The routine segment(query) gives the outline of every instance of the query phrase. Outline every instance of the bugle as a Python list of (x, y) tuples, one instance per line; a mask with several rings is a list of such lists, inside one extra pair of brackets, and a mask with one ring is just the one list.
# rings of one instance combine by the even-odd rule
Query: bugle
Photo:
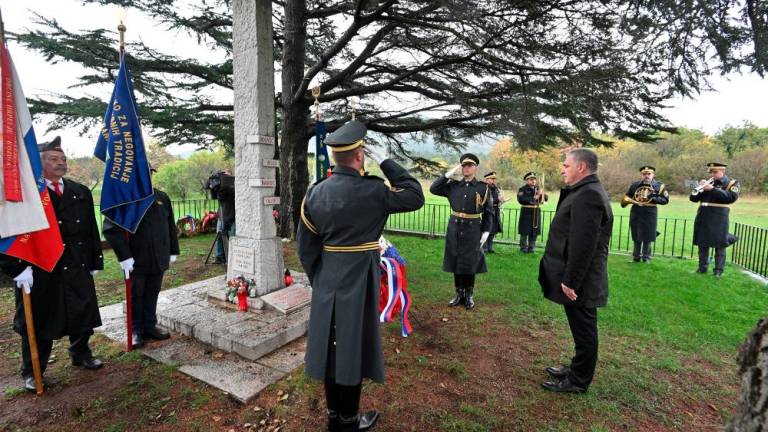
[(695, 196), (704, 191), (704, 187), (707, 185), (713, 185), (714, 183), (714, 178), (712, 177), (707, 180), (697, 186), (697, 187), (692, 190), (691, 195)]

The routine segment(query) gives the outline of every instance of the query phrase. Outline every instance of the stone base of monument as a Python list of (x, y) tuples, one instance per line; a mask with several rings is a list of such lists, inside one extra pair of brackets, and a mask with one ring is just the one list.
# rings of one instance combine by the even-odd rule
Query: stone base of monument
[[(271, 293), (271, 299), (251, 299), (254, 305), (263, 305), (263, 308), (241, 312), (208, 294), (225, 286), (225, 276), (220, 276), (161, 292), (158, 301), (157, 313), (160, 326), (188, 337), (183, 338), (176, 334), (168, 341), (148, 343), (143, 354), (160, 361), (179, 365), (179, 370), (223, 390), (242, 402), (248, 401), (264, 388), (303, 363), (303, 346), (290, 343), (306, 334), (309, 316), (308, 302), (311, 290), (302, 283)], [(101, 308), (102, 326), (97, 330), (124, 346), (126, 337), (124, 309), (122, 303)], [(306, 282), (305, 275), (295, 275), (296, 280)], [(220, 352), (214, 359), (210, 352)]]

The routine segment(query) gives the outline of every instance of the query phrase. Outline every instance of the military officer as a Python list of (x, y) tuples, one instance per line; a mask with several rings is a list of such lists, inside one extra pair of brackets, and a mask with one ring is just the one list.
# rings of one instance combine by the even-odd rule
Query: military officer
[(669, 201), (669, 195), (664, 184), (655, 179), (655, 167), (648, 165), (643, 165), (639, 170), (642, 176), (641, 180), (632, 183), (628, 189), (621, 205), (632, 204), (630, 212), (630, 226), (632, 238), (634, 243), (633, 254), (633, 262), (650, 262), (652, 254), (652, 245), (657, 236), (657, 205), (666, 205)]
[(518, 231), (520, 235), (520, 250), (524, 253), (532, 253), (534, 249), (536, 239), (541, 231), (541, 204), (547, 201), (548, 197), (537, 185), (537, 175), (533, 172), (528, 172), (523, 177), (525, 184), (519, 188), (517, 195), (517, 199), (521, 207), (518, 225)]
[[(12, 274), (21, 273), (14, 279), (32, 284), (31, 297), (40, 368), (44, 373), (51, 352), (53, 341), (64, 336), (69, 336), (69, 353), (73, 365), (92, 370), (102, 368), (102, 362), (93, 355), (88, 343), (94, 328), (101, 326), (100, 315), (93, 276), (103, 267), (101, 244), (95, 217), (93, 199), (89, 188), (63, 176), (67, 173), (67, 159), (61, 147), (61, 140), (58, 136), (52, 142), (41, 144), (43, 172), (64, 245), (64, 252), (51, 273), (16, 259), (11, 260), (5, 259), (5, 271)], [(33, 368), (20, 290), (16, 290), (16, 314), (14, 320), (14, 329), (21, 335), (22, 351), (22, 363), (21, 372), (26, 390), (35, 392)]]
[(489, 236), (493, 225), (494, 214), (493, 201), (489, 185), (475, 178), (479, 160), (474, 154), (467, 153), (460, 156), (460, 163), (432, 183), (430, 190), (431, 194), (447, 197), (451, 208), (451, 214), (447, 229), (443, 265), (443, 270), (454, 274), (455, 296), (449, 303), (450, 307), (465, 304), (466, 309), (472, 309), (475, 305), (473, 298), (475, 274), (487, 272), (487, 268), (482, 248)]
[[(164, 340), (170, 337), (169, 332), (157, 325), (156, 308), (164, 273), (177, 258), (180, 252), (177, 232), (171, 200), (165, 192), (154, 188), (154, 201), (145, 214), (137, 228), (136, 233), (126, 236), (127, 231), (105, 218), (103, 229), (104, 236), (113, 248), (122, 269), (130, 274), (132, 281), (131, 299), (132, 303), (132, 347), (141, 348), (147, 339)], [(156, 171), (150, 167), (151, 172)]]
[(698, 273), (707, 273), (709, 261), (709, 247), (715, 248), (715, 263), (714, 276), (720, 278), (724, 270), (726, 255), (725, 248), (736, 242), (739, 238), (728, 233), (730, 205), (739, 198), (739, 184), (737, 180), (728, 178), (725, 173), (726, 164), (712, 162), (707, 164), (711, 178), (706, 181), (702, 180), (697, 188), (692, 191), (689, 198), (693, 202), (698, 202), (699, 206), (694, 224), (694, 233), (693, 244), (699, 247), (699, 256)]
[(491, 171), (484, 176), (484, 182), (489, 185), (493, 205), (494, 215), (493, 223), (491, 227), (487, 241), (485, 242), (483, 250), (487, 253), (496, 253), (493, 249), (493, 240), (496, 234), (503, 232), (501, 206), (504, 201), (503, 191), (497, 186), (497, 177), (495, 171)]
[[(417, 210), (423, 206), (424, 198), (420, 183), (394, 161), (383, 157), (365, 145), (366, 125), (354, 119), (329, 135), (325, 142), (331, 149), (336, 163), (332, 176), (318, 182), (309, 189), (302, 204), (301, 217), (297, 235), (297, 253), (313, 287), (305, 363), (307, 376), (324, 381), (328, 415), (328, 431), (354, 431), (371, 429), (379, 415), (374, 411), (359, 415), (359, 404), (362, 379), (368, 378), (381, 383), (384, 378), (384, 365), (378, 318), (380, 268), (379, 239), (390, 214)], [(387, 187), (382, 179), (363, 174), (365, 158), (364, 147), (368, 149), (371, 158), (379, 164), (391, 186)]]

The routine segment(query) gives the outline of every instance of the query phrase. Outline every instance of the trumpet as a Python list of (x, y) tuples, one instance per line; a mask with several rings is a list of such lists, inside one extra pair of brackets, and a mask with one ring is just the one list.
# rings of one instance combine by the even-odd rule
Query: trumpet
[(692, 190), (691, 195), (696, 196), (700, 193), (703, 192), (705, 186), (708, 185), (713, 185), (714, 183), (714, 177), (709, 178), (709, 179), (702, 183)]

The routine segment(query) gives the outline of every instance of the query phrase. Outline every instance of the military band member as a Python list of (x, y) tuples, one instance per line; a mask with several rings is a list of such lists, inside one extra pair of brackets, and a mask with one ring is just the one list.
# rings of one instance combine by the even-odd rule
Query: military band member
[[(64, 176), (68, 172), (67, 159), (61, 147), (61, 139), (57, 136), (52, 142), (41, 144), (43, 172), (64, 245), (64, 252), (51, 273), (16, 259), (3, 258), (4, 268), (10, 274), (20, 274), (14, 279), (20, 284), (25, 281), (32, 287), (30, 293), (41, 373), (45, 372), (51, 352), (53, 341), (69, 335), (69, 353), (73, 365), (92, 370), (102, 368), (102, 362), (94, 356), (89, 346), (89, 340), (94, 328), (102, 326), (93, 276), (104, 267), (100, 238), (95, 217), (93, 199), (89, 188)], [(13, 323), (14, 330), (21, 335), (22, 351), (22, 362), (21, 373), (26, 391), (35, 392), (32, 360), (26, 328), (26, 324), (21, 291), (16, 289), (16, 313)]]
[(498, 187), (496, 181), (497, 177), (495, 171), (491, 171), (484, 176), (484, 180), (490, 189), (494, 213), (494, 217), (487, 241), (485, 243), (483, 249), (486, 253), (496, 253), (493, 249), (493, 240), (496, 234), (503, 232), (501, 207), (504, 201), (503, 191)]
[(652, 254), (652, 245), (657, 236), (657, 205), (666, 205), (669, 201), (669, 195), (664, 184), (655, 180), (655, 167), (646, 165), (639, 169), (642, 179), (631, 184), (622, 202), (622, 206), (633, 204), (630, 213), (630, 226), (632, 238), (634, 243), (633, 254), (633, 262), (650, 262)]
[(486, 183), (475, 178), (479, 159), (475, 154), (467, 153), (460, 157), (460, 163), (432, 183), (429, 191), (435, 195), (447, 197), (451, 208), (451, 214), (448, 224), (444, 251), (443, 270), (454, 274), (455, 296), (449, 303), (450, 307), (465, 304), (466, 309), (472, 309), (475, 304), (473, 298), (475, 277), (476, 273), (485, 273), (487, 269), (482, 247), (489, 236), (493, 224), (494, 212), (490, 188)]
[(548, 197), (537, 185), (537, 177), (535, 172), (527, 172), (523, 178), (527, 183), (518, 189), (517, 199), (521, 207), (518, 225), (518, 231), (520, 235), (520, 250), (524, 253), (532, 253), (534, 249), (537, 236), (541, 231), (541, 204), (547, 201)]
[(305, 363), (307, 376), (324, 381), (328, 415), (328, 431), (346, 431), (369, 430), (376, 422), (379, 414), (374, 411), (359, 415), (359, 405), (362, 379), (368, 378), (381, 383), (384, 379), (384, 364), (379, 327), (379, 292), (380, 270), (379, 239), (390, 214), (417, 210), (423, 206), (424, 198), (420, 183), (398, 164), (377, 154), (376, 150), (367, 148), (371, 158), (379, 164), (391, 187), (387, 187), (381, 178), (361, 174), (366, 157), (364, 152), (366, 128), (360, 121), (353, 120), (327, 136), (325, 143), (331, 148), (336, 162), (332, 176), (319, 181), (309, 189), (302, 204), (301, 217), (297, 237), (297, 253), (313, 287)]
[(694, 224), (694, 233), (693, 244), (699, 247), (699, 256), (698, 273), (707, 273), (709, 261), (709, 247), (715, 248), (715, 262), (714, 277), (721, 277), (724, 270), (726, 255), (725, 248), (736, 242), (739, 238), (728, 233), (730, 204), (734, 203), (739, 197), (739, 184), (737, 180), (728, 178), (725, 173), (726, 164), (712, 162), (707, 164), (711, 178), (707, 181), (702, 180), (697, 188), (692, 191), (689, 198), (693, 202), (698, 202), (699, 206)]

